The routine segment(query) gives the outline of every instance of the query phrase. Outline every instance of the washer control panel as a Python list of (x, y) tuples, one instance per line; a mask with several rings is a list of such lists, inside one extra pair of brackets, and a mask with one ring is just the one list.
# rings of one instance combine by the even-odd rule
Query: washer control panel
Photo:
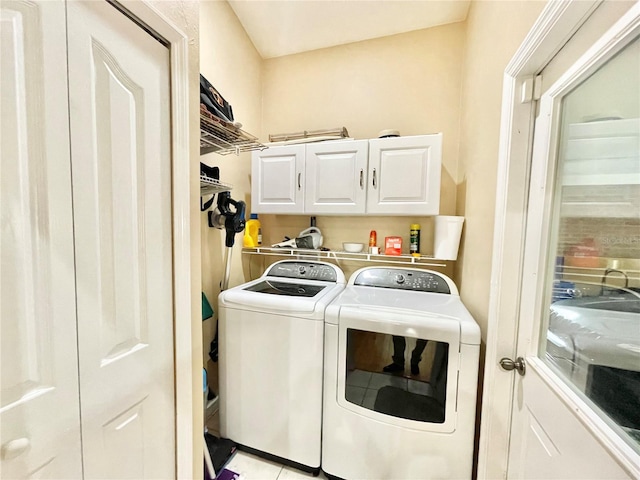
[(417, 269), (383, 268), (374, 267), (362, 270), (355, 279), (353, 285), (395, 289), (436, 293), (451, 294), (451, 290), (447, 281), (444, 277), (435, 272), (429, 271), (422, 271)]
[(284, 261), (273, 264), (264, 276), (297, 279), (305, 279), (334, 282), (338, 281), (336, 270), (330, 265), (312, 262), (294, 261)]

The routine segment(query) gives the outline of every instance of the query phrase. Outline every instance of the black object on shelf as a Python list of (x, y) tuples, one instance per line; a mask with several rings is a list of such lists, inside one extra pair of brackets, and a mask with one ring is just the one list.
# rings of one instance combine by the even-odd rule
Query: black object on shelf
[[(219, 183), (220, 173), (218, 167), (210, 167), (200, 161), (200, 168), (201, 188), (203, 180), (208, 181), (214, 184)], [(203, 203), (202, 200), (202, 187), (201, 190), (200, 210), (205, 211), (209, 209), (212, 205), (215, 198), (215, 191), (207, 192), (212, 194), (211, 198), (207, 201)]]
[(228, 122), (233, 122), (234, 120), (233, 111), (231, 106), (228, 101), (224, 99), (208, 80), (200, 73), (200, 101), (210, 113)]
[(219, 167), (210, 167), (204, 163), (200, 162), (200, 174), (201, 176), (205, 176), (211, 179), (215, 180), (219, 180), (220, 178), (220, 174)]
[(233, 153), (237, 155), (241, 152), (267, 148), (256, 139), (257, 138), (240, 129), (241, 124), (235, 123), (232, 106), (228, 102), (202, 74), (200, 74), (200, 151), (201, 155), (213, 152), (223, 155)]

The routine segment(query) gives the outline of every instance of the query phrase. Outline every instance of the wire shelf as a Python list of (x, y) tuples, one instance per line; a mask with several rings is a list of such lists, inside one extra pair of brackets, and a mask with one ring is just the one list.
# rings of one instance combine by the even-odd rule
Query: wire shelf
[(206, 195), (214, 194), (222, 192), (229, 191), (233, 188), (231, 184), (224, 183), (201, 174), (200, 179), (200, 190), (201, 196)]
[(200, 115), (200, 150), (201, 154), (205, 154), (215, 152), (221, 155), (225, 155), (233, 153), (238, 154), (241, 152), (267, 148), (252, 135), (244, 131), (232, 124), (212, 115), (207, 111), (201, 108)]
[(392, 255), (361, 253), (353, 253), (341, 251), (327, 251), (311, 249), (299, 249), (264, 247), (249, 248), (245, 247), (242, 251), (243, 254), (247, 254), (288, 257), (289, 256), (302, 259), (325, 259), (339, 261), (369, 262), (393, 264), (414, 265), (437, 267), (446, 267), (449, 261), (434, 258), (430, 256)]

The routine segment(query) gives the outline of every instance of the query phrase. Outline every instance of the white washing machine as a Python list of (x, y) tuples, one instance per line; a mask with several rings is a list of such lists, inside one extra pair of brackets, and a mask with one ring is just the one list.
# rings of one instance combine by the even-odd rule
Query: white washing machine
[(471, 479), (473, 452), (480, 338), (480, 329), (461, 301), (455, 284), (445, 275), (424, 269), (389, 267), (367, 267), (354, 272), (344, 290), (327, 309), (325, 317), (325, 349), (322, 469), (328, 476), (349, 479)]
[(319, 472), (321, 456), (321, 435), (324, 315), (326, 307), (345, 287), (344, 273), (334, 265), (322, 262), (300, 261), (282, 261), (274, 264), (258, 279), (222, 292), (219, 297), (219, 363), (220, 419), (221, 435), (238, 443), (240, 448), (315, 473)]

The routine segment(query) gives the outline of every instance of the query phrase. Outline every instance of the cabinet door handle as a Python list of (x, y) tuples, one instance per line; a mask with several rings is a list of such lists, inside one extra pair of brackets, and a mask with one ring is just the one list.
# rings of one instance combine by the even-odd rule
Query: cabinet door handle
[(376, 170), (374, 167), (373, 171), (372, 180), (372, 184), (375, 189), (377, 185), (376, 184)]
[(301, 173), (298, 173), (298, 190), (301, 190)]
[(363, 169), (360, 169), (359, 180), (360, 188), (362, 189), (364, 188), (363, 181)]

